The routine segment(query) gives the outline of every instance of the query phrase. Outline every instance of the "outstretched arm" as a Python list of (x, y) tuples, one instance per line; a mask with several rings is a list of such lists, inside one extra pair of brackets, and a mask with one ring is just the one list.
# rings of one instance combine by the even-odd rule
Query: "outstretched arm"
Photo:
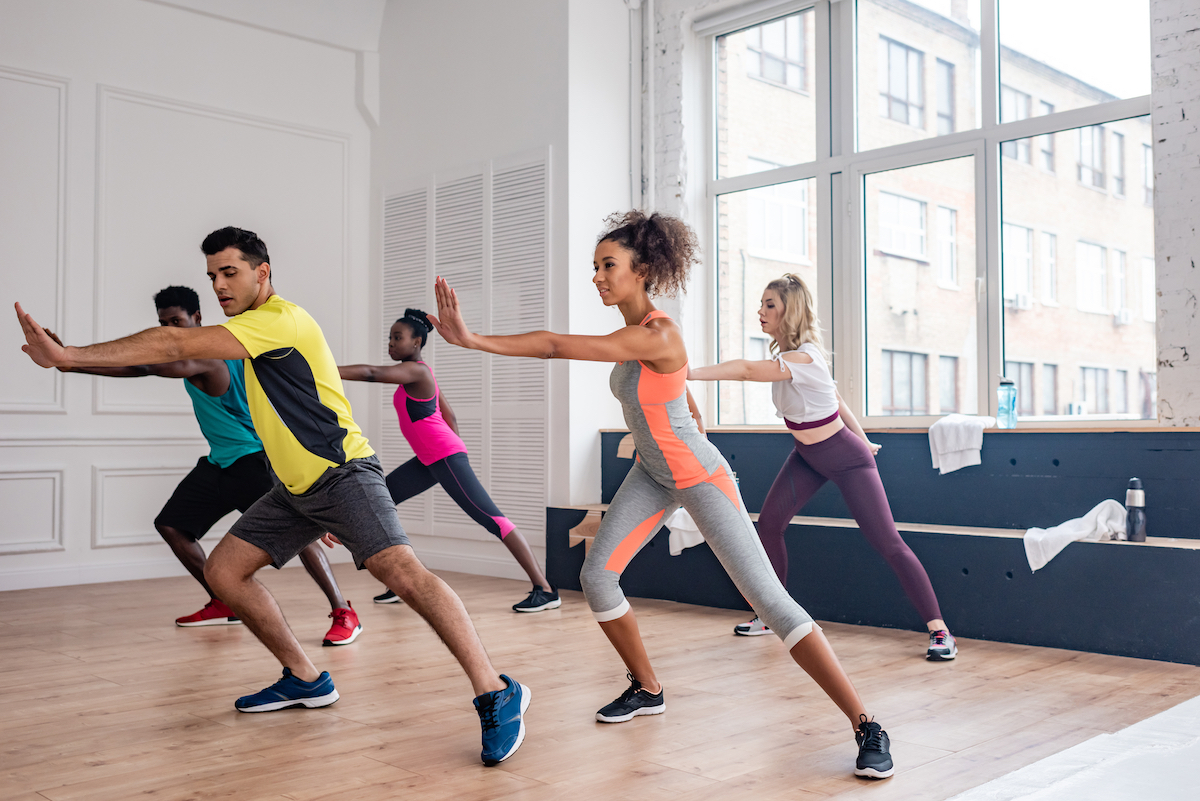
[(444, 279), (439, 277), (435, 286), (438, 306), (438, 316), (429, 315), (429, 320), (448, 342), (462, 347), (503, 355), (549, 359), (553, 358), (611, 362), (618, 362), (634, 360), (651, 361), (663, 358), (671, 346), (666, 333), (649, 326), (627, 326), (609, 335), (601, 336), (567, 335), (544, 331), (505, 336), (487, 336), (475, 334), (468, 329), (462, 317), (457, 296)]
[(422, 366), (412, 363), (403, 362), (399, 364), (379, 366), (362, 364), (338, 366), (340, 376), (344, 380), (372, 382), (394, 384), (409, 384), (420, 380), (428, 374), (427, 369)]
[[(188, 378), (225, 369), (223, 361), (218, 360), (192, 359), (153, 365), (138, 365), (132, 366), (100, 368), (58, 366), (59, 371), (115, 377), (141, 377), (152, 375), (167, 377)], [(46, 334), (57, 344), (64, 347), (60, 338), (51, 330), (43, 328)]]
[(15, 308), (27, 342), (21, 348), (41, 367), (115, 367), (157, 364), (192, 359), (247, 359), (250, 355), (233, 334), (221, 326), (191, 328), (159, 327), (116, 340), (82, 347), (63, 346), (55, 342), (17, 302)]
[(750, 360), (738, 359), (703, 367), (689, 368), (687, 380), (701, 380), (705, 381), (722, 380), (764, 382), (772, 382), (790, 380), (791, 372), (784, 361), (766, 360)]

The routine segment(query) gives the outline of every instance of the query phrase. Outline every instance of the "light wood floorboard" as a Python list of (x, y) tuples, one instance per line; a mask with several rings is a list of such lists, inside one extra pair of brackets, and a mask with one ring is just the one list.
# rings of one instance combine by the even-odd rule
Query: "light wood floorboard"
[(927, 664), (922, 634), (833, 624), (823, 627), (873, 713), (889, 731), (898, 774), (888, 781), (870, 782), (852, 777), (855, 746), (844, 717), (788, 658), (775, 637), (737, 638), (730, 631), (746, 614), (658, 601), (633, 601), (646, 642), (668, 696), (668, 713), (613, 726), (594, 722), (593, 712), (625, 689), (624, 670), (577, 593), (565, 592), (562, 609), (520, 616), (508, 610), (528, 589), (520, 582), (454, 573), (441, 574), (461, 594), (498, 668), (533, 688), (526, 743), (512, 759), (490, 770), (479, 763), (479, 729), (468, 682), (431, 630), (406, 606), (370, 603), (379, 588), (368, 574), (337, 564), (338, 579), (363, 618), (364, 632), (355, 644), (337, 649), (319, 647), (329, 621), (323, 597), (301, 569), (262, 572), (314, 662), (332, 672), (342, 699), (329, 708), (243, 716), (232, 701), (277, 679), (277, 664), (242, 625), (179, 630), (170, 621), (199, 607), (204, 599), (192, 579), (176, 578), (0, 593), (0, 798), (20, 801), (237, 799), (241, 801), (370, 801), (395, 798), (448, 799), (703, 801), (844, 798), (941, 800), (1095, 736), (1118, 730), (1200, 693), (1198, 667), (963, 639), (955, 663)]

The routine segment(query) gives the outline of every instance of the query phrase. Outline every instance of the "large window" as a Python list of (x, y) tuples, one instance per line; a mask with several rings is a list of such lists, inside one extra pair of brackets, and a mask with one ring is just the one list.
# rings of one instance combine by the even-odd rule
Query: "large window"
[[(995, 414), (998, 375), (1014, 370), (1023, 422), (1097, 425), (1076, 416), (1154, 417), (1155, 409), (1155, 304), (1150, 107), (1149, 0), (1129, 0), (1101, 13), (1084, 0), (1036, 3), (1031, 0), (847, 0), (767, 18), (764, 2), (699, 7), (695, 30), (713, 47), (698, 85), (711, 85), (711, 120), (684, 128), (713, 148), (689, 162), (706, 172), (705, 198), (683, 179), (688, 209), (712, 208), (711, 224), (702, 232), (714, 285), (695, 296), (715, 309), (717, 359), (756, 358), (765, 344), (755, 315), (763, 285), (786, 272), (799, 273), (814, 291), (838, 389), (867, 426), (924, 427), (946, 412)], [(717, 423), (777, 424), (767, 386), (730, 382), (701, 390)], [(664, 191), (674, 176), (659, 172), (655, 191)], [(656, 142), (656, 165), (670, 140)]]
[(887, 66), (879, 71), (880, 101), (880, 115), (918, 128), (924, 127), (923, 52), (884, 37), (880, 37), (880, 64)]

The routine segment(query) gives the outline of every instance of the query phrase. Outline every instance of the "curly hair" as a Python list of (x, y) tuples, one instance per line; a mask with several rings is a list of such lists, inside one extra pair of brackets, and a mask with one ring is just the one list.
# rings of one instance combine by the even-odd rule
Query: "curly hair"
[(637, 274), (645, 276), (647, 294), (674, 297), (685, 288), (691, 266), (699, 263), (697, 237), (689, 226), (680, 219), (655, 213), (648, 215), (638, 209), (623, 213), (614, 213), (605, 219), (605, 229), (596, 242), (612, 241), (631, 251), (634, 257), (633, 268)]

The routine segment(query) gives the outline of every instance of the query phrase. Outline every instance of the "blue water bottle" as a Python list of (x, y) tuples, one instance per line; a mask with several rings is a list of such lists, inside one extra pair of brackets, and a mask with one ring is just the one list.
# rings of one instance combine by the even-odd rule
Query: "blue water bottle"
[(1016, 405), (1017, 395), (1015, 383), (1012, 379), (1001, 376), (997, 391), (998, 407), (997, 423), (999, 429), (1015, 429), (1017, 420)]

